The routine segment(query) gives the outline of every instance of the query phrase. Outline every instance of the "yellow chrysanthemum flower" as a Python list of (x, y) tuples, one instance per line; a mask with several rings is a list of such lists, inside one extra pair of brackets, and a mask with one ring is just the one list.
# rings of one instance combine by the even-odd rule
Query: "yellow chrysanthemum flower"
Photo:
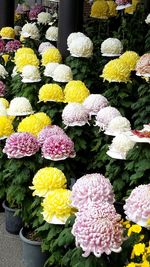
[(11, 120), (6, 116), (0, 116), (0, 137), (3, 138), (1, 137), (6, 137), (12, 134), (14, 130), (13, 131), (13, 126)]
[(127, 51), (121, 55), (120, 58), (123, 62), (127, 63), (130, 68), (131, 72), (133, 70), (135, 70), (136, 65), (138, 60), (139, 60), (140, 57), (139, 56), (136, 52), (132, 51)]
[(49, 63), (53, 63), (51, 62), (57, 63), (61, 63), (62, 59), (62, 57), (58, 49), (56, 48), (48, 48), (42, 55), (42, 65), (44, 65), (44, 66), (48, 64)]
[(3, 54), (5, 55), (2, 55), (3, 60), (4, 58), (5, 66), (9, 60), (10, 56), (7, 54)]
[(70, 102), (75, 102), (82, 103), (85, 99), (85, 98), (89, 96), (90, 92), (86, 86), (82, 81), (76, 81), (72, 80), (74, 81), (70, 81), (65, 87), (64, 93), (65, 99), (64, 103), (65, 102), (69, 103)]
[(7, 99), (6, 101), (6, 99), (1, 97), (0, 99), (0, 103), (2, 103), (6, 109), (9, 107), (9, 103)]
[(56, 168), (50, 167), (47, 167), (40, 169), (35, 175), (33, 179), (33, 186), (30, 186), (30, 190), (34, 190), (33, 195), (34, 196), (36, 195), (41, 197), (45, 197), (48, 192), (49, 194), (49, 191), (61, 188), (66, 188), (67, 179), (62, 171)]
[(65, 224), (66, 221), (71, 214), (73, 214), (73, 210), (71, 207), (71, 202), (70, 198), (71, 194), (71, 191), (66, 189), (56, 189), (56, 190), (49, 192), (43, 201), (42, 205), (43, 207), (43, 211), (42, 213), (45, 221), (49, 223), (58, 224)]
[(138, 3), (139, 5), (139, 0), (132, 0), (132, 5), (129, 7), (125, 8), (125, 13), (129, 14), (133, 14), (136, 10)]
[(104, 66), (104, 67), (102, 75), (100, 77), (104, 78), (104, 82), (106, 80), (110, 82), (123, 82), (127, 83), (129, 81), (130, 75), (130, 70), (129, 66), (125, 62), (120, 59), (115, 59), (110, 61)]
[(142, 229), (143, 228), (139, 225), (135, 225), (137, 224), (133, 225), (129, 228), (128, 232), (128, 236), (131, 236), (132, 233), (140, 233)]
[(150, 264), (146, 259), (141, 265), (140, 267), (150, 267)]
[(107, 2), (109, 9), (108, 14), (109, 12), (109, 17), (112, 17), (117, 16), (117, 9), (116, 11), (117, 4), (113, 1), (107, 1)]
[(3, 27), (0, 32), (0, 36), (4, 39), (14, 39), (15, 37), (15, 32), (13, 28), (11, 27)]
[(131, 255), (131, 259), (132, 259), (136, 256), (138, 256), (142, 255), (145, 251), (145, 244), (143, 243), (137, 243), (139, 244), (135, 244), (132, 251)]
[(52, 123), (51, 119), (46, 113), (42, 112), (37, 112), (39, 113), (35, 113), (33, 116), (37, 119), (41, 121), (43, 126), (44, 127), (51, 124)]
[(91, 14), (90, 16), (94, 18), (105, 19), (107, 19), (109, 15), (109, 7), (106, 1), (97, 1), (95, 2), (94, 2), (91, 8)]
[(64, 98), (63, 91), (61, 87), (59, 85), (55, 84), (46, 84), (42, 86), (39, 91), (39, 100), (45, 102), (50, 101), (59, 102), (63, 102)]
[(34, 55), (35, 54), (33, 49), (26, 47), (21, 47), (23, 48), (19, 48), (15, 53), (14, 61), (16, 62), (16, 59), (24, 54), (30, 54)]
[(134, 262), (132, 262), (130, 263), (125, 267), (136, 267), (135, 263)]
[(15, 60), (16, 65), (17, 69), (17, 71), (22, 72), (23, 67), (27, 65), (39, 66), (39, 61), (36, 55), (34, 54), (23, 54), (21, 55), (16, 57)]

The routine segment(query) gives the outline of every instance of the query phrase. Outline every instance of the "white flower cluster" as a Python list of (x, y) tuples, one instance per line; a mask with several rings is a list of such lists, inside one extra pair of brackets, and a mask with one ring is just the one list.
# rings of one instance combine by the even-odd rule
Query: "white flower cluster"
[(50, 41), (57, 41), (58, 39), (58, 27), (52, 26), (51, 27), (50, 26), (46, 32), (45, 38)]
[(128, 132), (131, 131), (131, 125), (129, 120), (124, 117), (120, 116), (116, 116), (118, 117), (113, 118), (109, 123), (107, 128), (105, 132), (105, 134), (112, 135), (114, 136), (120, 133)]
[(34, 40), (38, 40), (40, 37), (39, 31), (35, 23), (27, 23), (22, 27), (21, 36), (21, 37), (26, 38), (30, 37), (30, 38)]
[(51, 22), (52, 18), (51, 14), (47, 12), (42, 12), (38, 14), (37, 21), (39, 24), (47, 25), (48, 24)]
[(3, 65), (0, 64), (0, 77), (4, 79), (5, 79), (8, 74), (8, 73), (3, 66)]
[(150, 24), (150, 13), (145, 20), (146, 24)]
[(2, 105), (4, 104), (0, 102), (0, 116), (7, 116), (7, 111), (4, 105)]
[(55, 48), (54, 45), (53, 45), (49, 42), (42, 42), (39, 46), (38, 51), (41, 55), (49, 48)]
[(9, 108), (7, 110), (7, 114), (11, 116), (22, 116), (32, 114), (34, 113), (32, 109), (32, 107), (28, 99), (24, 97), (16, 97), (12, 100), (11, 100)]
[(102, 42), (101, 47), (101, 52), (103, 56), (111, 57), (116, 56), (120, 56), (122, 52), (123, 48), (122, 44), (120, 40), (116, 38), (108, 38)]
[(55, 70), (59, 65), (59, 63), (49, 63), (45, 66), (44, 75), (44, 76), (49, 77), (51, 77), (52, 79)]
[(73, 80), (73, 76), (72, 71), (70, 67), (65, 65), (66, 64), (59, 64), (56, 68), (53, 73), (53, 77), (52, 77), (54, 81), (67, 83), (68, 82), (72, 80)]
[(22, 73), (21, 77), (22, 75), (22, 82), (24, 83), (28, 83), (39, 82), (41, 80), (40, 73), (38, 67), (31, 65), (25, 65), (27, 66), (23, 67)]

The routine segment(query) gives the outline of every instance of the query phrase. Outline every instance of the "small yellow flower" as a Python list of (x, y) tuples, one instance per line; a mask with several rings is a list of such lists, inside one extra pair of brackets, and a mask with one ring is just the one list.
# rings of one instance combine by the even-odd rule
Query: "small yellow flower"
[(128, 236), (131, 236), (132, 233), (140, 233), (142, 229), (143, 228), (139, 225), (135, 225), (137, 224), (133, 225), (129, 228), (128, 232)]
[(6, 137), (12, 134), (13, 132), (13, 126), (11, 120), (6, 116), (0, 116), (0, 137)]
[(65, 87), (64, 93), (65, 97), (65, 101), (63, 101), (69, 103), (71, 102), (75, 102), (82, 103), (85, 99), (90, 93), (88, 89), (85, 84), (81, 81), (70, 81)]
[(133, 248), (133, 258), (135, 256), (139, 256), (143, 254), (145, 251), (145, 244), (143, 243), (138, 243), (140, 244), (135, 244)]
[(45, 197), (48, 192), (52, 190), (62, 188), (66, 188), (67, 179), (66, 178), (62, 171), (56, 168), (50, 167), (47, 167), (40, 169), (35, 175), (33, 179), (33, 186), (30, 186), (30, 190), (34, 190), (33, 195), (34, 196), (36, 195), (41, 197)]
[(8, 100), (7, 100), (4, 98), (0, 98), (0, 102), (3, 104), (6, 109), (9, 107), (9, 103)]
[(4, 58), (5, 66), (9, 60), (10, 56), (7, 54), (3, 54), (5, 55), (2, 55), (3, 60)]
[(39, 100), (45, 102), (50, 101), (59, 102), (63, 102), (64, 98), (63, 91), (61, 87), (59, 85), (55, 84), (46, 84), (42, 86), (39, 91)]
[(132, 51), (127, 51), (121, 55), (120, 58), (123, 62), (127, 63), (128, 67), (129, 65), (130, 70), (135, 70), (136, 65), (138, 60), (139, 60), (140, 57), (139, 56), (136, 52)]
[(95, 2), (94, 2), (91, 8), (91, 12), (90, 16), (95, 18), (102, 19), (107, 19), (109, 15), (109, 7), (106, 1), (97, 1)]
[(56, 48), (48, 48), (42, 55), (42, 65), (44, 65), (44, 66), (48, 64), (49, 63), (53, 63), (51, 62), (57, 63), (61, 63), (62, 59), (62, 57), (58, 49)]
[(130, 263), (125, 267), (136, 267), (135, 263), (134, 262), (132, 262)]
[(10, 39), (14, 39), (15, 37), (15, 32), (13, 28), (11, 27), (3, 27), (0, 32), (1, 37), (4, 39), (6, 38), (7, 40), (7, 38)]

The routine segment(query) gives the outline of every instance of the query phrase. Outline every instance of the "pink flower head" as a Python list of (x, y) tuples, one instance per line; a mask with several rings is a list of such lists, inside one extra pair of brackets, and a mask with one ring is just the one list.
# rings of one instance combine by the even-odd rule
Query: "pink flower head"
[(103, 108), (98, 112), (98, 113), (96, 117), (96, 123), (95, 125), (100, 127), (102, 129), (100, 130), (105, 130), (112, 119), (118, 116), (121, 116), (120, 112), (115, 108), (110, 106)]
[(76, 155), (74, 149), (74, 144), (72, 140), (66, 135), (52, 135), (52, 136), (47, 138), (44, 143), (42, 147), (42, 153), (43, 157), (49, 159), (57, 161), (58, 160), (63, 160), (69, 157), (73, 158)]
[(139, 74), (143, 74), (143, 75), (147, 74), (150, 75), (150, 53), (148, 53), (144, 54), (144, 55), (140, 57), (139, 61), (137, 62), (136, 69), (137, 75)]
[(108, 178), (106, 178), (102, 175), (98, 173), (94, 173), (92, 174), (88, 174), (83, 176), (79, 179), (75, 183), (72, 188), (72, 194), (71, 198), (72, 202), (72, 206), (73, 206), (80, 210), (84, 208), (90, 203), (95, 203), (95, 205), (98, 205), (102, 203), (100, 202), (109, 202), (111, 205), (114, 201), (114, 195), (112, 186)]
[(66, 105), (62, 113), (62, 115), (63, 123), (67, 126), (82, 126), (88, 123), (89, 116), (88, 112), (82, 104), (78, 103), (70, 103)]
[(35, 5), (31, 8), (31, 9), (29, 13), (29, 18), (30, 20), (34, 20), (37, 19), (38, 14), (42, 12), (43, 11), (45, 11), (45, 9), (42, 5), (38, 4), (37, 4)]
[(50, 125), (45, 127), (39, 132), (38, 137), (38, 141), (41, 146), (43, 145), (45, 140), (53, 135), (66, 135), (64, 131), (59, 126), (55, 125)]
[(4, 96), (6, 87), (4, 83), (1, 81), (0, 82), (0, 96)]
[(3, 150), (3, 152), (7, 154), (8, 158), (22, 158), (27, 156), (31, 156), (35, 154), (39, 149), (39, 145), (37, 139), (32, 134), (25, 132), (21, 132), (23, 133), (16, 133), (12, 134), (9, 138), (7, 138), (5, 146)]
[(124, 206), (125, 213), (127, 216), (127, 218), (137, 224), (150, 229), (150, 225), (149, 221), (150, 217), (150, 184), (146, 184), (148, 185), (141, 185), (137, 187), (132, 191), (130, 195), (126, 200), (126, 202)]
[(21, 46), (21, 45), (20, 41), (16, 40), (11, 41), (7, 42), (6, 47), (6, 52), (13, 52), (17, 51), (17, 48), (18, 50)]
[(28, 10), (29, 12), (29, 6), (27, 4), (23, 3), (24, 4), (18, 4), (18, 5), (15, 11), (17, 15), (18, 14), (23, 14), (27, 12)]
[(4, 53), (5, 51), (5, 44), (4, 40), (0, 39), (0, 53)]
[(106, 98), (100, 94), (91, 94), (84, 100), (83, 105), (88, 111), (90, 115), (95, 115), (103, 108), (109, 105), (109, 104)]
[(131, 3), (131, 1), (129, 0), (117, 0), (115, 1), (117, 5), (126, 5)]
[(84, 252), (83, 257), (88, 257), (92, 252), (96, 257), (100, 257), (105, 252), (108, 256), (112, 252), (120, 253), (121, 249), (121, 245), (123, 241), (123, 228), (120, 222), (120, 215), (117, 214), (113, 206), (107, 203), (100, 203), (99, 207), (95, 206), (90, 206), (84, 210), (77, 213), (76, 219), (72, 229), (72, 234), (75, 236), (76, 246), (80, 246)]

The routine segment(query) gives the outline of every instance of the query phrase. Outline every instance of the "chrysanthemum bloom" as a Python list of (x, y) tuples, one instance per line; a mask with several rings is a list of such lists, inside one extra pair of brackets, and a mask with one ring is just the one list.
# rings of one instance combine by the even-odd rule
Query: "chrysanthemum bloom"
[(43, 12), (39, 13), (37, 17), (37, 21), (39, 24), (43, 24), (46, 25), (50, 23), (52, 19), (52, 15), (50, 13), (46, 12)]
[(4, 40), (0, 39), (0, 54), (3, 54), (5, 51), (5, 44)]
[(108, 6), (109, 8), (108, 12), (109, 16), (108, 14), (109, 17), (113, 17), (117, 16), (117, 12), (116, 8), (117, 6), (115, 2), (113, 1), (107, 1)]
[(6, 88), (5, 84), (1, 81), (0, 82), (0, 96), (4, 96)]
[(88, 111), (86, 110), (82, 104), (78, 103), (68, 103), (70, 104), (66, 105), (62, 113), (62, 117), (63, 123), (67, 126), (82, 126), (88, 123), (89, 117)]
[(29, 18), (30, 20), (34, 20), (37, 19), (38, 14), (42, 12), (43, 11), (45, 11), (45, 8), (40, 4), (36, 4), (32, 7), (31, 8), (29, 14)]
[(120, 58), (123, 62), (127, 63), (127, 64), (129, 67), (131, 71), (136, 69), (135, 68), (135, 67), (140, 57), (139, 56), (136, 52), (132, 51), (127, 51), (121, 55)]
[(41, 121), (43, 125), (42, 129), (46, 126), (50, 125), (52, 123), (51, 120), (51, 119), (46, 113), (42, 112), (37, 112), (39, 113), (35, 113), (34, 116), (36, 118), (40, 120), (41, 120)]
[(147, 228), (150, 229), (150, 184), (146, 184), (148, 185), (140, 185), (133, 190), (132, 191), (130, 195), (126, 200), (124, 207), (125, 214), (126, 214), (128, 219), (133, 222), (137, 224)]
[(0, 99), (0, 103), (2, 103), (6, 109), (7, 108), (9, 107), (9, 103), (7, 99), (1, 97)]
[(49, 63), (45, 66), (44, 75), (44, 76), (49, 77), (51, 77), (52, 79), (54, 72), (54, 71), (59, 65), (59, 63)]
[(129, 151), (129, 150), (133, 148), (135, 144), (135, 142), (131, 141), (129, 137), (124, 134), (119, 134), (112, 140), (112, 144), (109, 146), (109, 150), (107, 151), (107, 155), (108, 155), (113, 158), (120, 159), (126, 159), (127, 154)]
[(9, 138), (7, 138), (5, 146), (3, 150), (3, 153), (6, 153), (9, 159), (10, 158), (22, 158), (27, 156), (31, 156), (35, 154), (39, 149), (39, 145), (37, 139), (32, 134), (24, 132), (25, 133), (16, 133), (12, 134)]
[(11, 99), (10, 105), (7, 111), (8, 115), (15, 116), (21, 116), (28, 115), (33, 113), (33, 110), (31, 105), (28, 99), (24, 97), (15, 97), (12, 101)]
[(13, 126), (11, 120), (6, 116), (1, 116), (0, 119), (0, 139), (6, 138), (7, 137), (13, 133)]
[(105, 130), (112, 119), (118, 116), (121, 116), (120, 112), (115, 108), (110, 106), (106, 107), (105, 107), (100, 110), (97, 114), (96, 118), (96, 122), (95, 125), (100, 127), (101, 130)]
[(116, 4), (117, 4), (117, 8), (115, 9), (120, 10), (126, 8), (130, 6), (131, 6), (131, 0), (115, 0)]
[(38, 51), (41, 55), (49, 48), (55, 48), (54, 45), (53, 45), (49, 42), (42, 42), (39, 46)]
[(45, 38), (50, 41), (57, 41), (58, 37), (58, 27), (52, 26), (51, 27), (50, 26), (46, 32), (45, 37)]
[(6, 47), (6, 52), (11, 53), (9, 52), (14, 52), (21, 47), (21, 45), (20, 41), (16, 40), (11, 41), (7, 42), (6, 46), (5, 49)]
[(56, 63), (61, 63), (62, 59), (62, 57), (58, 49), (56, 48), (50, 48), (46, 50), (42, 55), (42, 65), (44, 65), (44, 66), (48, 64), (49, 63), (53, 63), (51, 62)]
[(21, 4), (18, 4), (16, 10), (14, 11), (18, 14), (22, 14), (26, 12), (27, 10), (28, 12), (30, 8), (29, 5), (28, 5), (25, 3)]
[(7, 116), (7, 110), (4, 105), (0, 102), (0, 116)]
[(17, 58), (23, 55), (24, 54), (30, 54), (35, 55), (34, 50), (30, 48), (26, 47), (22, 47), (18, 49), (15, 53), (14, 62), (16, 63)]
[(45, 197), (50, 191), (61, 188), (66, 188), (67, 179), (62, 171), (56, 168), (52, 167), (47, 167), (40, 169), (35, 175), (32, 182), (33, 186), (30, 186), (30, 190), (34, 190), (33, 195), (34, 196), (36, 195), (41, 197)]
[(73, 80), (73, 76), (72, 71), (70, 67), (64, 64), (59, 64), (54, 71), (53, 76), (54, 77), (52, 77), (54, 81), (59, 82), (67, 83), (68, 82), (72, 80)]
[(146, 24), (150, 24), (150, 15), (149, 13), (145, 20)]
[(106, 80), (110, 82), (123, 82), (127, 83), (130, 79), (130, 68), (127, 63), (124, 62), (120, 59), (116, 59), (109, 61), (104, 67), (102, 75), (100, 77), (104, 78), (104, 82)]
[(83, 36), (83, 37), (79, 37), (73, 40), (68, 48), (68, 49), (70, 52), (71, 56), (76, 57), (82, 57), (87, 58), (91, 56), (92, 56), (93, 52), (93, 44), (89, 37)]
[(15, 32), (13, 28), (11, 27), (3, 27), (0, 32), (0, 37), (1, 35), (2, 39), (14, 39), (15, 37)]
[(34, 40), (39, 40), (40, 36), (39, 30), (38, 29), (35, 23), (27, 23), (22, 27), (21, 36), (24, 38), (29, 38), (29, 37)]
[(150, 53), (148, 53), (144, 54), (144, 55), (140, 57), (139, 61), (137, 62), (136, 69), (137, 75), (146, 76), (150, 77)]
[(120, 56), (120, 55), (122, 52), (123, 48), (122, 44), (120, 40), (116, 38), (108, 38), (102, 42), (101, 47), (101, 52), (103, 56), (111, 56), (109, 57), (116, 56)]
[(20, 72), (22, 72), (23, 67), (27, 65), (39, 66), (39, 61), (36, 55), (34, 54), (25, 54), (25, 53), (17, 57), (15, 61), (17, 69)]
[(6, 77), (7, 75), (8, 77), (8, 72), (6, 70), (3, 65), (0, 64), (0, 78), (1, 78), (5, 79)]
[(42, 147), (42, 154), (44, 158), (49, 159), (55, 161), (62, 160), (66, 160), (64, 159), (71, 157), (69, 158), (73, 158), (77, 155), (76, 154), (74, 150), (74, 144), (72, 140), (66, 135), (62, 134), (64, 135), (53, 135), (47, 138), (46, 139)]
[(72, 188), (72, 193), (71, 197), (72, 201), (72, 206), (80, 210), (82, 210), (91, 203), (91, 202), (96, 204), (97, 205), (101, 204), (103, 202), (109, 202), (111, 205), (114, 201), (114, 195), (112, 186), (108, 178), (106, 178), (102, 175), (98, 173), (94, 173), (92, 174), (88, 174), (83, 176), (76, 181)]
[(44, 199), (42, 203), (43, 210), (42, 214), (45, 221), (52, 224), (65, 224), (65, 223), (69, 217), (70, 216), (74, 213), (72, 208), (70, 204), (71, 201), (70, 200), (71, 191), (66, 189), (57, 189), (48, 193), (46, 197)]
[[(80, 246), (84, 252), (82, 255), (84, 257), (88, 257), (92, 252), (96, 257), (100, 257), (104, 253), (108, 255), (112, 252), (120, 253), (121, 249), (121, 245), (123, 242), (123, 229), (122, 225), (120, 221), (120, 217), (114, 210), (114, 215), (108, 213), (111, 209), (106, 206), (102, 203), (99, 208), (94, 206), (86, 209), (81, 212), (78, 212), (75, 222), (72, 229), (72, 233), (75, 237), (76, 245), (78, 247)], [(112, 209), (114, 207), (111, 205)]]
[(131, 131), (131, 125), (129, 120), (124, 117), (120, 116), (116, 116), (118, 117), (113, 118), (109, 123), (106, 129), (105, 134), (112, 135), (114, 136), (118, 134)]
[(70, 46), (71, 42), (75, 40), (79, 37), (85, 37), (85, 35), (81, 32), (74, 32), (70, 34), (67, 39), (67, 43), (68, 47)]
[(103, 108), (109, 105), (108, 101), (103, 95), (99, 94), (91, 94), (84, 100), (83, 105), (86, 109), (90, 115), (95, 115)]
[(46, 84), (42, 86), (39, 91), (39, 101), (48, 102), (48, 101), (59, 102), (63, 102), (64, 98), (63, 91), (61, 87), (59, 85), (55, 84)]
[(47, 138), (52, 136), (53, 135), (66, 135), (64, 131), (59, 126), (55, 125), (49, 125), (45, 127), (39, 132), (38, 137), (38, 141), (41, 146), (42, 146), (44, 142)]
[(22, 78), (22, 82), (25, 83), (32, 83), (41, 81), (40, 73), (38, 67), (36, 66), (31, 65), (27, 65), (23, 67), (21, 76)]
[(65, 102), (77, 102), (82, 103), (85, 99), (90, 93), (88, 89), (85, 84), (81, 81), (77, 80), (79, 81), (72, 80), (74, 81), (70, 81), (65, 87), (64, 93), (65, 97)]
[(107, 3), (107, 1), (95, 1), (92, 6), (91, 8), (91, 12), (90, 16), (94, 18), (103, 19), (108, 19), (109, 13), (109, 7)]
[(136, 10), (139, 3), (139, 0), (132, 0), (132, 5), (126, 8), (125, 9), (125, 13), (129, 14), (133, 14)]

